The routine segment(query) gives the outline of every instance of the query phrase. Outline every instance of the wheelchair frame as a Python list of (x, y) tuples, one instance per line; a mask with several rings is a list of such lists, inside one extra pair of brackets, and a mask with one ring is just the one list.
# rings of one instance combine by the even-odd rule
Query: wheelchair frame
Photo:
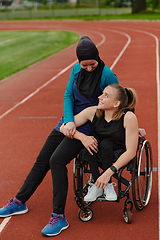
[[(139, 211), (146, 207), (149, 201), (151, 195), (153, 166), (152, 165), (152, 153), (151, 146), (148, 140), (144, 138), (139, 138), (139, 141), (136, 156), (126, 165), (119, 169), (118, 173), (114, 173), (113, 176), (118, 182), (118, 189), (117, 200), (114, 202), (119, 202), (122, 198), (126, 197), (125, 204), (124, 202), (123, 216), (126, 223), (132, 223), (132, 216), (133, 202), (135, 207)], [(91, 208), (89, 208), (91, 202), (85, 202), (83, 197), (87, 194), (88, 188), (93, 181), (92, 175), (89, 166), (88, 162), (82, 158), (80, 153), (74, 160), (73, 174), (74, 188), (75, 196), (75, 200), (80, 210), (78, 214), (80, 220), (84, 222), (91, 220), (93, 216), (93, 212)], [(131, 180), (129, 181), (122, 176), (123, 170), (126, 169), (130, 172), (131, 176)], [(96, 201), (106, 201), (104, 194), (96, 199)], [(130, 197), (130, 189), (132, 185), (132, 200)], [(122, 183), (125, 187), (125, 190), (122, 190)]]

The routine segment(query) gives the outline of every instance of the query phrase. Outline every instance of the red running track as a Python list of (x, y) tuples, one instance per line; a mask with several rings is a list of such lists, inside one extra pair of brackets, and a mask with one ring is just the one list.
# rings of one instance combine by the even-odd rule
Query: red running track
[[(77, 214), (79, 210), (74, 200), (72, 173), (72, 163), (68, 165), (69, 185), (69, 189), (66, 207), (66, 214), (70, 227), (54, 238), (61, 240), (67, 239), (104, 240), (134, 239), (147, 240), (155, 240), (159, 239), (159, 214), (158, 191), (158, 106), (157, 97), (158, 99), (159, 61), (159, 54), (160, 22), (121, 21), (13, 21), (11, 22), (0, 22), (0, 30), (66, 30), (76, 32), (80, 35), (88, 35), (99, 46), (100, 56), (109, 67), (111, 67), (118, 77), (121, 85), (134, 88), (137, 92), (138, 96), (138, 103), (136, 109), (136, 113), (138, 117), (139, 127), (145, 128), (147, 135), (147, 139), (151, 142), (153, 153), (153, 163), (154, 168), (153, 179), (153, 187), (151, 199), (149, 204), (146, 208), (139, 212), (133, 208), (133, 220), (132, 224), (126, 224), (123, 219), (123, 210), (124, 198), (119, 203), (107, 202), (95, 202), (91, 205), (94, 212), (94, 218), (89, 222), (84, 223), (79, 220)], [(73, 45), (68, 48), (22, 71), (0, 82), (0, 161), (1, 165), (0, 172), (0, 206), (5, 205), (10, 198), (15, 196), (32, 166), (41, 148), (47, 137), (63, 113), (62, 108), (63, 96), (70, 72), (71, 68), (67, 67), (76, 60), (75, 49), (76, 45)], [(3, 219), (0, 219), (1, 229), (0, 238), (3, 240), (15, 239), (13, 240), (44, 239), (40, 232), (43, 227), (48, 223), (52, 209), (52, 195), (51, 176), (49, 172), (43, 182), (27, 203), (29, 209), (28, 213), (24, 215), (11, 217), (5, 227)]]

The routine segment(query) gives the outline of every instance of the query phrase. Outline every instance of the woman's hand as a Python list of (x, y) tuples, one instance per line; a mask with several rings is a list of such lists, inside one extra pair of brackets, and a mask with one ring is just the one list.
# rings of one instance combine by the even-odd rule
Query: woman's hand
[(63, 130), (63, 134), (67, 137), (73, 139), (74, 135), (76, 131), (76, 127), (74, 122), (68, 122), (68, 123), (64, 125)]
[(145, 129), (139, 128), (139, 137), (143, 137), (142, 138), (146, 136), (146, 134)]
[(94, 139), (96, 138), (92, 136), (88, 136), (83, 134), (82, 136), (81, 134), (81, 139), (80, 139), (82, 143), (92, 156), (93, 155), (93, 151), (92, 153), (93, 150), (96, 154), (98, 150), (98, 143), (96, 139)]
[(104, 189), (108, 183), (110, 179), (113, 174), (113, 172), (109, 167), (97, 180), (95, 184), (97, 187), (102, 188)]

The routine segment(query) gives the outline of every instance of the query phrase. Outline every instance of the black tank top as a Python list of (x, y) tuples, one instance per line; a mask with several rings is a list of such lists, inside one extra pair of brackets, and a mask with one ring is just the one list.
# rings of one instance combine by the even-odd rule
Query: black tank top
[(111, 140), (119, 146), (125, 149), (125, 136), (124, 119), (125, 114), (124, 112), (122, 116), (119, 120), (115, 121), (111, 120), (110, 122), (107, 122), (104, 117), (104, 111), (102, 117), (97, 118), (96, 114), (96, 112), (92, 121), (93, 124), (95, 129), (95, 133), (97, 134), (100, 139), (107, 138)]

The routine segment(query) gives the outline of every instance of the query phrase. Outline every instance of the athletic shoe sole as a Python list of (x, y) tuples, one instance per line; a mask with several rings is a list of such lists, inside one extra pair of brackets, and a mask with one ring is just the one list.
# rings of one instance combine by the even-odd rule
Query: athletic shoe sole
[(61, 233), (61, 231), (67, 229), (69, 227), (69, 223), (68, 225), (63, 227), (64, 228), (61, 228), (59, 232), (54, 234), (46, 234), (42, 232), (41, 231), (42, 235), (47, 236), (55, 236)]
[(93, 199), (94, 198), (91, 199), (87, 198), (87, 200), (84, 196), (84, 201), (87, 202), (97, 201), (96, 200), (97, 198), (103, 196), (103, 194), (100, 195)]
[(96, 200), (98, 197), (94, 199), (86, 199), (88, 200), (84, 199), (85, 202), (89, 202), (96, 201)]
[(22, 211), (16, 212), (10, 214), (4, 215), (0, 215), (0, 217), (7, 217), (15, 215), (19, 215), (24, 214), (28, 212), (28, 208)]
[(106, 197), (104, 198), (108, 201), (116, 201), (118, 199), (116, 198), (106, 198)]

